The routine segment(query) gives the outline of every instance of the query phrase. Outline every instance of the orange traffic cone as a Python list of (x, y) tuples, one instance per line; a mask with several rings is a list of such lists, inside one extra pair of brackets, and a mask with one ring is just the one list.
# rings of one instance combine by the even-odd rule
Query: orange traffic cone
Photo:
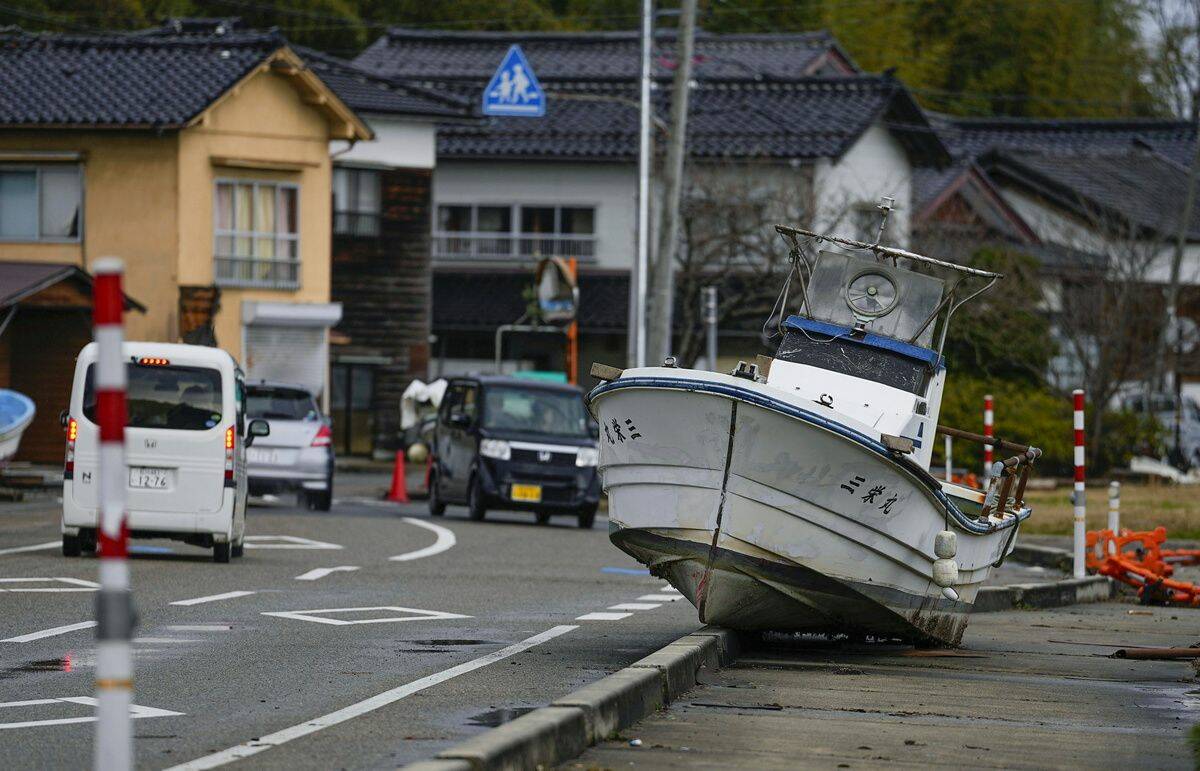
[(387, 497), (389, 501), (401, 503), (409, 503), (409, 498), (406, 483), (405, 458), (405, 454), (403, 450), (397, 450), (390, 490)]

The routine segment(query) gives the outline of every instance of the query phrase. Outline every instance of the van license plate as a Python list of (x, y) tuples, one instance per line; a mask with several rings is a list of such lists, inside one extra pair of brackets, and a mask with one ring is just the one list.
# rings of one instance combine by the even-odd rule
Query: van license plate
[(542, 489), (541, 485), (522, 484), (513, 484), (511, 490), (511, 497), (513, 501), (536, 502), (542, 501)]
[(164, 489), (168, 488), (170, 470), (165, 468), (143, 467), (129, 467), (129, 487), (147, 489)]

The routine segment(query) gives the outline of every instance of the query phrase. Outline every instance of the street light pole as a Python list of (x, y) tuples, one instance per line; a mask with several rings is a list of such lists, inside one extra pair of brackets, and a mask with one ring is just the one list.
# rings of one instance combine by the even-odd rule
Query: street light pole
[(651, 126), (651, 56), (653, 37), (653, 0), (642, 0), (642, 36), (640, 92), (639, 160), (638, 167), (638, 221), (634, 308), (635, 320), (635, 365), (641, 367), (646, 365), (646, 307), (648, 274), (650, 171), (652, 145)]

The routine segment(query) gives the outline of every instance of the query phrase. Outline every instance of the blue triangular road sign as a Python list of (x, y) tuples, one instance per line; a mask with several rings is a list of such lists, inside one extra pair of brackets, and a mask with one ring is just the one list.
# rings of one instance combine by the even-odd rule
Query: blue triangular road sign
[(539, 117), (545, 114), (545, 95), (533, 71), (519, 46), (514, 44), (510, 48), (498, 69), (484, 91), (482, 101), (482, 110), (485, 115)]

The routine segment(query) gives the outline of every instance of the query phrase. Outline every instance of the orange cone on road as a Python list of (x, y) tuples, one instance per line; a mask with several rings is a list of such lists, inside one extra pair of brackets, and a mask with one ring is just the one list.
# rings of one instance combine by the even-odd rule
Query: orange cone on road
[(409, 503), (409, 498), (406, 483), (405, 454), (403, 450), (397, 450), (395, 460), (393, 475), (389, 492), (387, 498), (390, 501), (402, 503)]

